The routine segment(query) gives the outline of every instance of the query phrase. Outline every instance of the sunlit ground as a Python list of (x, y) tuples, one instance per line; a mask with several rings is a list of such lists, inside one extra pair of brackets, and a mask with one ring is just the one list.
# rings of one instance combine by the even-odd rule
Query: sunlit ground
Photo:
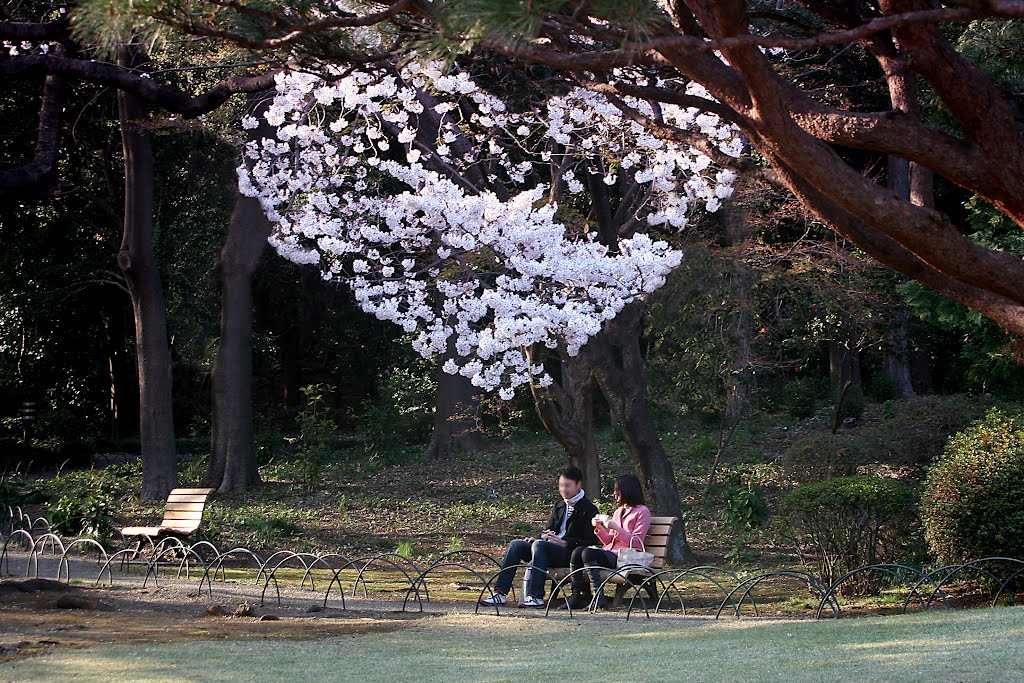
[(716, 622), (704, 619), (600, 620), (583, 615), (574, 620), (454, 615), (419, 621), (401, 630), (311, 641), (255, 640), (98, 647), (40, 657), (0, 666), (0, 681), (111, 681), (163, 682), (173, 680), (240, 682), (278, 680), (294, 683), (332, 681), (523, 681), (634, 681), (638, 680), (723, 681), (1024, 681), (1024, 607), (951, 611), (937, 609), (913, 615), (814, 621), (723, 620)]

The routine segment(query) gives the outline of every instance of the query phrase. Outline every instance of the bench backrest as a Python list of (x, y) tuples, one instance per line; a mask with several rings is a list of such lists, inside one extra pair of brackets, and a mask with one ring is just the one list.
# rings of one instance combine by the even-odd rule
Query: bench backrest
[(199, 528), (208, 498), (216, 490), (212, 488), (179, 488), (171, 491), (168, 497), (161, 526), (183, 534), (190, 534)]
[(652, 516), (651, 523), (645, 539), (645, 550), (655, 556), (651, 569), (660, 569), (664, 566), (665, 557), (667, 553), (668, 541), (673, 525), (679, 519), (675, 517), (664, 517)]

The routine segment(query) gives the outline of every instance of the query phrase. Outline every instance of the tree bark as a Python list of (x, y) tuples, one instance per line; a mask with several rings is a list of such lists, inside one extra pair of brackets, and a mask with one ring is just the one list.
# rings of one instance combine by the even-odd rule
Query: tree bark
[[(752, 312), (752, 275), (750, 269), (742, 258), (731, 258), (732, 274), (731, 279), (736, 311), (731, 317), (736, 343), (736, 354), (730, 365), (730, 374), (727, 383), (727, 415), (734, 420), (739, 420), (749, 414), (753, 409), (756, 398), (756, 377), (752, 371), (752, 341), (754, 334), (754, 320)], [(751, 238), (751, 228), (745, 212), (733, 202), (728, 202), (721, 208), (726, 246), (735, 248)]]
[[(135, 337), (140, 397), (140, 425), (143, 477), (141, 496), (142, 500), (163, 499), (178, 483), (177, 461), (172, 408), (172, 364), (168, 338), (166, 309), (160, 277), (153, 253), (154, 168), (150, 136), (144, 126), (144, 114), (138, 99), (122, 90), (117, 97), (124, 160), (125, 194), (124, 227), (118, 263), (128, 285), (135, 317)], [(139, 62), (137, 53), (124, 48), (118, 58), (122, 67), (135, 68)]]
[[(584, 474), (583, 485), (591, 498), (599, 497), (601, 490), (601, 475), (599, 457), (594, 437), (593, 418), (593, 393), (596, 387), (590, 357), (585, 348), (575, 357), (565, 357), (561, 359), (561, 377), (546, 388), (535, 382), (531, 382), (531, 391), (538, 416), (548, 433), (552, 435), (566, 451), (570, 463), (580, 468)], [(544, 347), (535, 347), (528, 350), (529, 361), (533, 365), (543, 365)]]
[(681, 503), (674, 470), (661, 443), (650, 414), (640, 341), (640, 315), (637, 303), (626, 306), (618, 316), (607, 322), (603, 331), (590, 340), (586, 348), (593, 354), (595, 379), (609, 405), (613, 418), (621, 429), (636, 463), (637, 471), (649, 497), (649, 505), (656, 515), (677, 516), (680, 521), (670, 536), (667, 557), (668, 563), (679, 564), (688, 562), (691, 554), (686, 536)]
[(22, 166), (0, 172), (0, 197), (12, 197), (22, 193), (36, 191), (54, 184), (57, 180), (63, 112), (68, 87), (60, 76), (48, 75), (45, 80), (39, 114), (37, 138), (33, 158)]
[(486, 440), (477, 422), (480, 404), (480, 392), (468, 379), (460, 375), (452, 375), (443, 371), (441, 367), (448, 356), (439, 359), (436, 372), (437, 384), (435, 395), (435, 411), (434, 426), (431, 438), (424, 455), (430, 459), (440, 459), (449, 457), (459, 452), (477, 452), (486, 447)]
[[(257, 200), (239, 193), (230, 219), (227, 237), (220, 254), (221, 304), (220, 339), (212, 370), (212, 391), (213, 395), (211, 451), (203, 486), (217, 488), (220, 492), (241, 491), (260, 483), (254, 439), (252, 395), (252, 347), (253, 313), (252, 281), (271, 232), (271, 225)], [(256, 129), (258, 135), (262, 127)]]
[(834, 395), (838, 405), (848, 384), (851, 388), (860, 387), (862, 379), (859, 358), (859, 349), (855, 348), (850, 341), (829, 341), (829, 358), (831, 382)]

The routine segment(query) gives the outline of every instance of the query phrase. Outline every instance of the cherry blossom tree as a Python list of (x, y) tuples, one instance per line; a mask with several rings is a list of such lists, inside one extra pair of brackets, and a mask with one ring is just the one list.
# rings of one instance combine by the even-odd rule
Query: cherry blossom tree
[[(444, 74), (436, 65), (415, 62), (400, 70), (382, 67), (348, 72), (327, 66), (324, 77), (301, 71), (279, 75), (277, 96), (266, 117), (278, 134), (247, 147), (250, 166), (239, 168), (242, 193), (257, 197), (276, 227), (270, 241), (282, 256), (295, 262), (318, 265), (326, 278), (346, 281), (363, 310), (417, 334), (412, 345), (425, 356), (443, 353), (453, 338), (457, 355), (446, 362), (445, 371), (466, 376), (477, 386), (511, 399), (516, 389), (533, 381), (543, 386), (553, 381), (543, 368), (529, 363), (524, 349), (539, 344), (574, 355), (629, 303), (657, 289), (682, 256), (665, 242), (640, 233), (607, 244), (586, 230), (578, 235), (558, 218), (559, 204), (552, 200), (552, 177), (572, 194), (583, 193), (584, 183), (576, 177), (585, 162), (599, 157), (613, 167), (600, 180), (611, 187), (625, 175), (645, 190), (631, 205), (633, 223), (682, 228), (694, 204), (713, 212), (730, 193), (735, 173), (717, 167), (701, 149), (658, 141), (601, 95), (577, 88), (528, 112), (513, 112), (498, 98), (480, 88), (464, 70)], [(741, 144), (735, 128), (695, 108), (666, 107), (661, 114), (705, 137), (719, 153), (738, 156)]]
[[(278, 94), (265, 119), (278, 128), (276, 136), (248, 146), (246, 166), (239, 169), (242, 192), (259, 198), (275, 228), (270, 242), (289, 260), (319, 267), (324, 277), (346, 282), (363, 309), (414, 334), (413, 348), (426, 357), (445, 356), (444, 371), (469, 378), (473, 385), (508, 399), (528, 384), (544, 424), (588, 474), (588, 485), (597, 486), (599, 475), (589, 424), (589, 391), (601, 386), (653, 490), (663, 490), (665, 512), (676, 514), (680, 506), (673, 473), (647, 413), (636, 302), (662, 285), (683, 255), (637, 229), (682, 230), (696, 206), (714, 212), (731, 193), (736, 174), (711, 159), (738, 157), (743, 145), (735, 127), (696, 107), (660, 107), (656, 114), (693, 133), (692, 143), (667, 143), (652, 136), (605, 96), (577, 87), (515, 109), (493, 93), (483, 90), (464, 68), (446, 72), (433, 63), (413, 62), (400, 69), (380, 66), (347, 71), (325, 66), (323, 73), (289, 72), (278, 77)], [(616, 366), (614, 343), (635, 345), (637, 361), (628, 369)], [(546, 350), (561, 361), (557, 381), (546, 369)], [(617, 335), (604, 332), (625, 309), (627, 313)], [(656, 115), (651, 105), (635, 100), (627, 104)], [(691, 97), (706, 98), (703, 88), (690, 85)], [(575, 213), (594, 219), (564, 220)], [(626, 406), (642, 405), (642, 416)], [(606, 334), (597, 348), (591, 340)]]

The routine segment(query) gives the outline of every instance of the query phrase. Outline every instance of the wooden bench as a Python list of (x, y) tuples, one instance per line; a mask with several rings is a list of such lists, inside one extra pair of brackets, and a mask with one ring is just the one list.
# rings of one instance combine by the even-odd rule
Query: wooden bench
[[(678, 517), (666, 517), (652, 516), (651, 523), (644, 542), (644, 549), (655, 556), (650, 569), (639, 567), (629, 572), (627, 577), (620, 574), (612, 576), (609, 582), (616, 585), (613, 606), (620, 606), (623, 598), (630, 585), (630, 581), (637, 585), (646, 577), (662, 569), (664, 565), (669, 539), (674, 523), (678, 521)], [(549, 572), (555, 580), (559, 581), (567, 576), (570, 571), (566, 566), (562, 568), (550, 568)], [(657, 589), (653, 581), (644, 586), (646, 592), (653, 602), (657, 602)], [(604, 570), (602, 574), (606, 579), (611, 574), (611, 570)]]
[(120, 532), (127, 548), (128, 539), (148, 538), (152, 541), (169, 536), (174, 536), (182, 538), (192, 535), (200, 526), (208, 498), (217, 489), (211, 488), (179, 488), (171, 491), (166, 502), (163, 518), (159, 526), (151, 527), (125, 527)]

